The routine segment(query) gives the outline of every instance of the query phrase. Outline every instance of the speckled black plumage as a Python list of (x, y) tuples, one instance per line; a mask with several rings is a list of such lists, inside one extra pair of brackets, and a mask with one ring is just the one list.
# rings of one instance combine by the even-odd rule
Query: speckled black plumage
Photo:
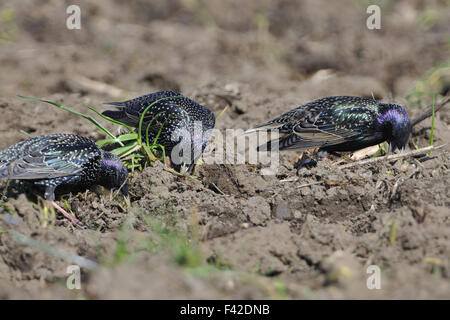
[[(278, 139), (279, 149), (304, 149), (314, 147), (318, 147), (326, 151), (352, 151), (387, 141), (393, 149), (404, 149), (410, 135), (411, 125), (407, 111), (401, 106), (397, 104), (379, 103), (373, 99), (353, 96), (335, 96), (319, 99), (293, 109), (270, 121), (246, 132), (261, 130), (278, 129), (283, 136)], [(259, 147), (259, 150), (269, 149), (276, 140), (272, 140), (267, 144)]]
[(92, 185), (101, 185), (108, 188), (117, 188), (121, 187), (123, 192), (127, 191), (127, 185), (122, 186), (126, 180), (128, 173), (121, 160), (111, 153), (102, 150), (91, 140), (85, 137), (73, 134), (53, 134), (49, 135), (43, 135), (20, 142), (0, 152), (0, 178), (6, 178), (18, 180), (28, 180), (37, 185), (45, 188), (45, 199), (54, 201), (54, 192), (57, 187), (81, 187), (86, 188)]
[[(123, 102), (112, 102), (107, 104), (116, 106), (119, 110), (115, 111), (108, 110), (102, 113), (113, 119), (117, 120), (134, 127), (138, 127), (140, 118), (144, 111), (149, 105), (162, 98), (168, 98), (158, 102), (149, 109), (145, 115), (142, 135), (145, 135), (147, 126), (148, 128), (149, 140), (151, 144), (161, 129), (161, 132), (158, 138), (157, 142), (165, 147), (166, 155), (169, 155), (173, 164), (194, 164), (199, 157), (209, 141), (211, 128), (213, 130), (215, 123), (215, 117), (212, 111), (192, 100), (172, 91), (161, 91), (142, 96)], [(182, 151), (181, 150), (191, 150), (189, 157), (190, 161), (184, 161)]]

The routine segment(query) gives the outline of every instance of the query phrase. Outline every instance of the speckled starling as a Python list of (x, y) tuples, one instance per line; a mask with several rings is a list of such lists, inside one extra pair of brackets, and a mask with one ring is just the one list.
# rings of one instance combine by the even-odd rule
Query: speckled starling
[(148, 109), (145, 115), (142, 128), (142, 134), (145, 138), (148, 127), (149, 140), (151, 144), (158, 136), (157, 143), (163, 145), (166, 152), (175, 168), (179, 170), (182, 166), (187, 165), (190, 172), (197, 160), (201, 155), (209, 140), (213, 128), (215, 124), (215, 117), (212, 111), (192, 100), (172, 91), (160, 91), (154, 93), (142, 96), (123, 102), (115, 102), (105, 103), (116, 106), (119, 110), (115, 111), (108, 110), (103, 112), (104, 115), (134, 127), (138, 127), (140, 118), (147, 107), (158, 100), (164, 98)]
[(93, 185), (101, 185), (110, 189), (120, 189), (123, 194), (127, 193), (128, 185), (126, 181), (128, 174), (126, 169), (121, 160), (111, 153), (102, 150), (91, 140), (85, 137), (73, 134), (52, 134), (35, 137), (18, 143), (0, 152), (0, 178), (6, 178), (18, 180), (27, 180), (38, 186), (45, 188), (45, 199), (74, 223), (80, 225), (80, 221), (57, 205), (55, 201), (55, 189), (59, 187), (63, 189), (80, 188), (86, 188)]
[[(247, 131), (247, 133), (260, 130), (278, 129), (280, 134), (285, 134), (277, 140), (280, 150), (287, 149), (304, 149), (318, 147), (324, 151), (352, 151), (388, 141), (390, 150), (404, 149), (408, 141), (411, 129), (410, 119), (405, 108), (397, 104), (381, 103), (369, 98), (346, 96), (333, 96), (316, 100), (293, 109), (270, 121)], [(274, 142), (274, 139), (265, 145), (260, 146), (257, 150), (268, 150)]]

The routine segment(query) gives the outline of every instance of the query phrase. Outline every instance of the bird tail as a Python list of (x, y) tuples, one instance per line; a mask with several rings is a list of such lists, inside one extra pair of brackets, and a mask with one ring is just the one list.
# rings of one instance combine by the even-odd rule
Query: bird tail
[[(150, 121), (156, 117), (163, 120), (170, 116), (170, 120), (173, 121), (177, 120), (184, 118), (188, 118), (187, 112), (178, 105), (175, 104), (168, 103), (164, 105), (155, 105), (149, 109), (144, 118), (144, 123)], [(106, 116), (130, 126), (135, 127), (139, 125), (140, 118), (142, 115), (140, 110), (131, 110), (131, 112), (124, 102), (113, 102), (108, 104), (116, 106), (119, 110), (116, 111), (108, 110), (101, 113)]]
[(106, 116), (112, 119), (120, 122), (130, 126), (135, 126), (137, 125), (136, 121), (135, 121), (131, 118), (129, 116), (124, 110), (119, 110), (115, 111), (111, 110), (107, 110), (103, 112), (102, 111), (102, 115)]
[(0, 178), (9, 178), (11, 175), (11, 166), (9, 165), (4, 166), (0, 167)]
[(244, 134), (248, 134), (253, 132), (262, 131), (270, 131), (268, 130), (276, 129), (280, 127), (280, 124), (278, 123), (268, 122), (263, 124), (262, 124), (250, 129), (246, 130), (244, 133)]
[(108, 102), (102, 104), (108, 105), (112, 105), (119, 109), (118, 111), (107, 110), (101, 113), (104, 115), (115, 120), (120, 121), (124, 120), (127, 116), (124, 110), (125, 108), (125, 103), (123, 102)]
[(122, 109), (125, 108), (126, 104), (125, 106), (125, 102), (106, 102), (108, 103), (104, 103), (102, 104), (108, 105), (112, 105), (118, 108), (118, 109)]

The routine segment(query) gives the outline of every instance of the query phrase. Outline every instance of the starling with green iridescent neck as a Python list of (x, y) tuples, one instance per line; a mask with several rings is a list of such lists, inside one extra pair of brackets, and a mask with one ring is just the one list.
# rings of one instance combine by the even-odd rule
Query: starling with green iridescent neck
[(316, 100), (293, 109), (270, 121), (247, 131), (247, 133), (254, 131), (276, 129), (284, 135), (278, 139), (270, 141), (265, 145), (259, 146), (258, 150), (266, 150), (279, 145), (279, 150), (290, 149), (305, 149), (317, 147), (324, 151), (352, 151), (360, 149), (387, 141), (391, 150), (399, 149), (404, 150), (409, 138), (411, 127), (410, 119), (405, 108), (398, 104), (382, 103), (370, 98), (347, 96), (333, 96)]
[[(187, 172), (191, 171), (193, 167), (207, 145), (213, 128), (215, 124), (215, 117), (212, 111), (192, 100), (172, 91), (160, 91), (154, 93), (142, 96), (123, 102), (111, 102), (106, 104), (113, 105), (119, 109), (115, 111), (108, 110), (103, 112), (104, 115), (128, 125), (137, 128), (141, 117), (147, 107), (156, 102), (154, 105), (148, 109), (143, 119), (142, 134), (145, 137), (148, 132), (150, 143), (156, 142), (164, 146), (166, 155), (170, 157), (172, 164), (178, 171), (183, 166), (188, 165)], [(164, 100), (155, 102), (160, 99)]]
[(128, 186), (126, 181), (128, 176), (127, 170), (120, 159), (111, 153), (101, 150), (95, 142), (85, 137), (73, 134), (52, 134), (35, 137), (18, 143), (0, 152), (0, 178), (6, 178), (14, 180), (27, 180), (37, 186), (45, 188), (44, 196), (54, 207), (68, 218), (75, 224), (82, 225), (74, 216), (68, 213), (55, 202), (55, 189), (60, 187), (65, 190), (75, 188), (87, 188), (93, 185), (100, 185), (110, 189), (120, 189), (123, 194), (127, 194)]

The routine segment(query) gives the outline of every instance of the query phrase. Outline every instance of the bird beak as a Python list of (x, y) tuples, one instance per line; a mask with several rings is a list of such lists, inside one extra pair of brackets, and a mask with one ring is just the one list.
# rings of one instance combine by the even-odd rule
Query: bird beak
[(388, 153), (392, 153), (393, 148), (392, 147), (392, 143), (388, 143)]
[(125, 197), (128, 195), (129, 189), (129, 184), (127, 181), (125, 184), (121, 186), (120, 190), (121, 194)]
[(120, 192), (122, 196), (127, 197), (129, 189), (129, 186), (128, 181), (124, 183), (118, 188), (112, 188), (111, 191), (116, 192)]

